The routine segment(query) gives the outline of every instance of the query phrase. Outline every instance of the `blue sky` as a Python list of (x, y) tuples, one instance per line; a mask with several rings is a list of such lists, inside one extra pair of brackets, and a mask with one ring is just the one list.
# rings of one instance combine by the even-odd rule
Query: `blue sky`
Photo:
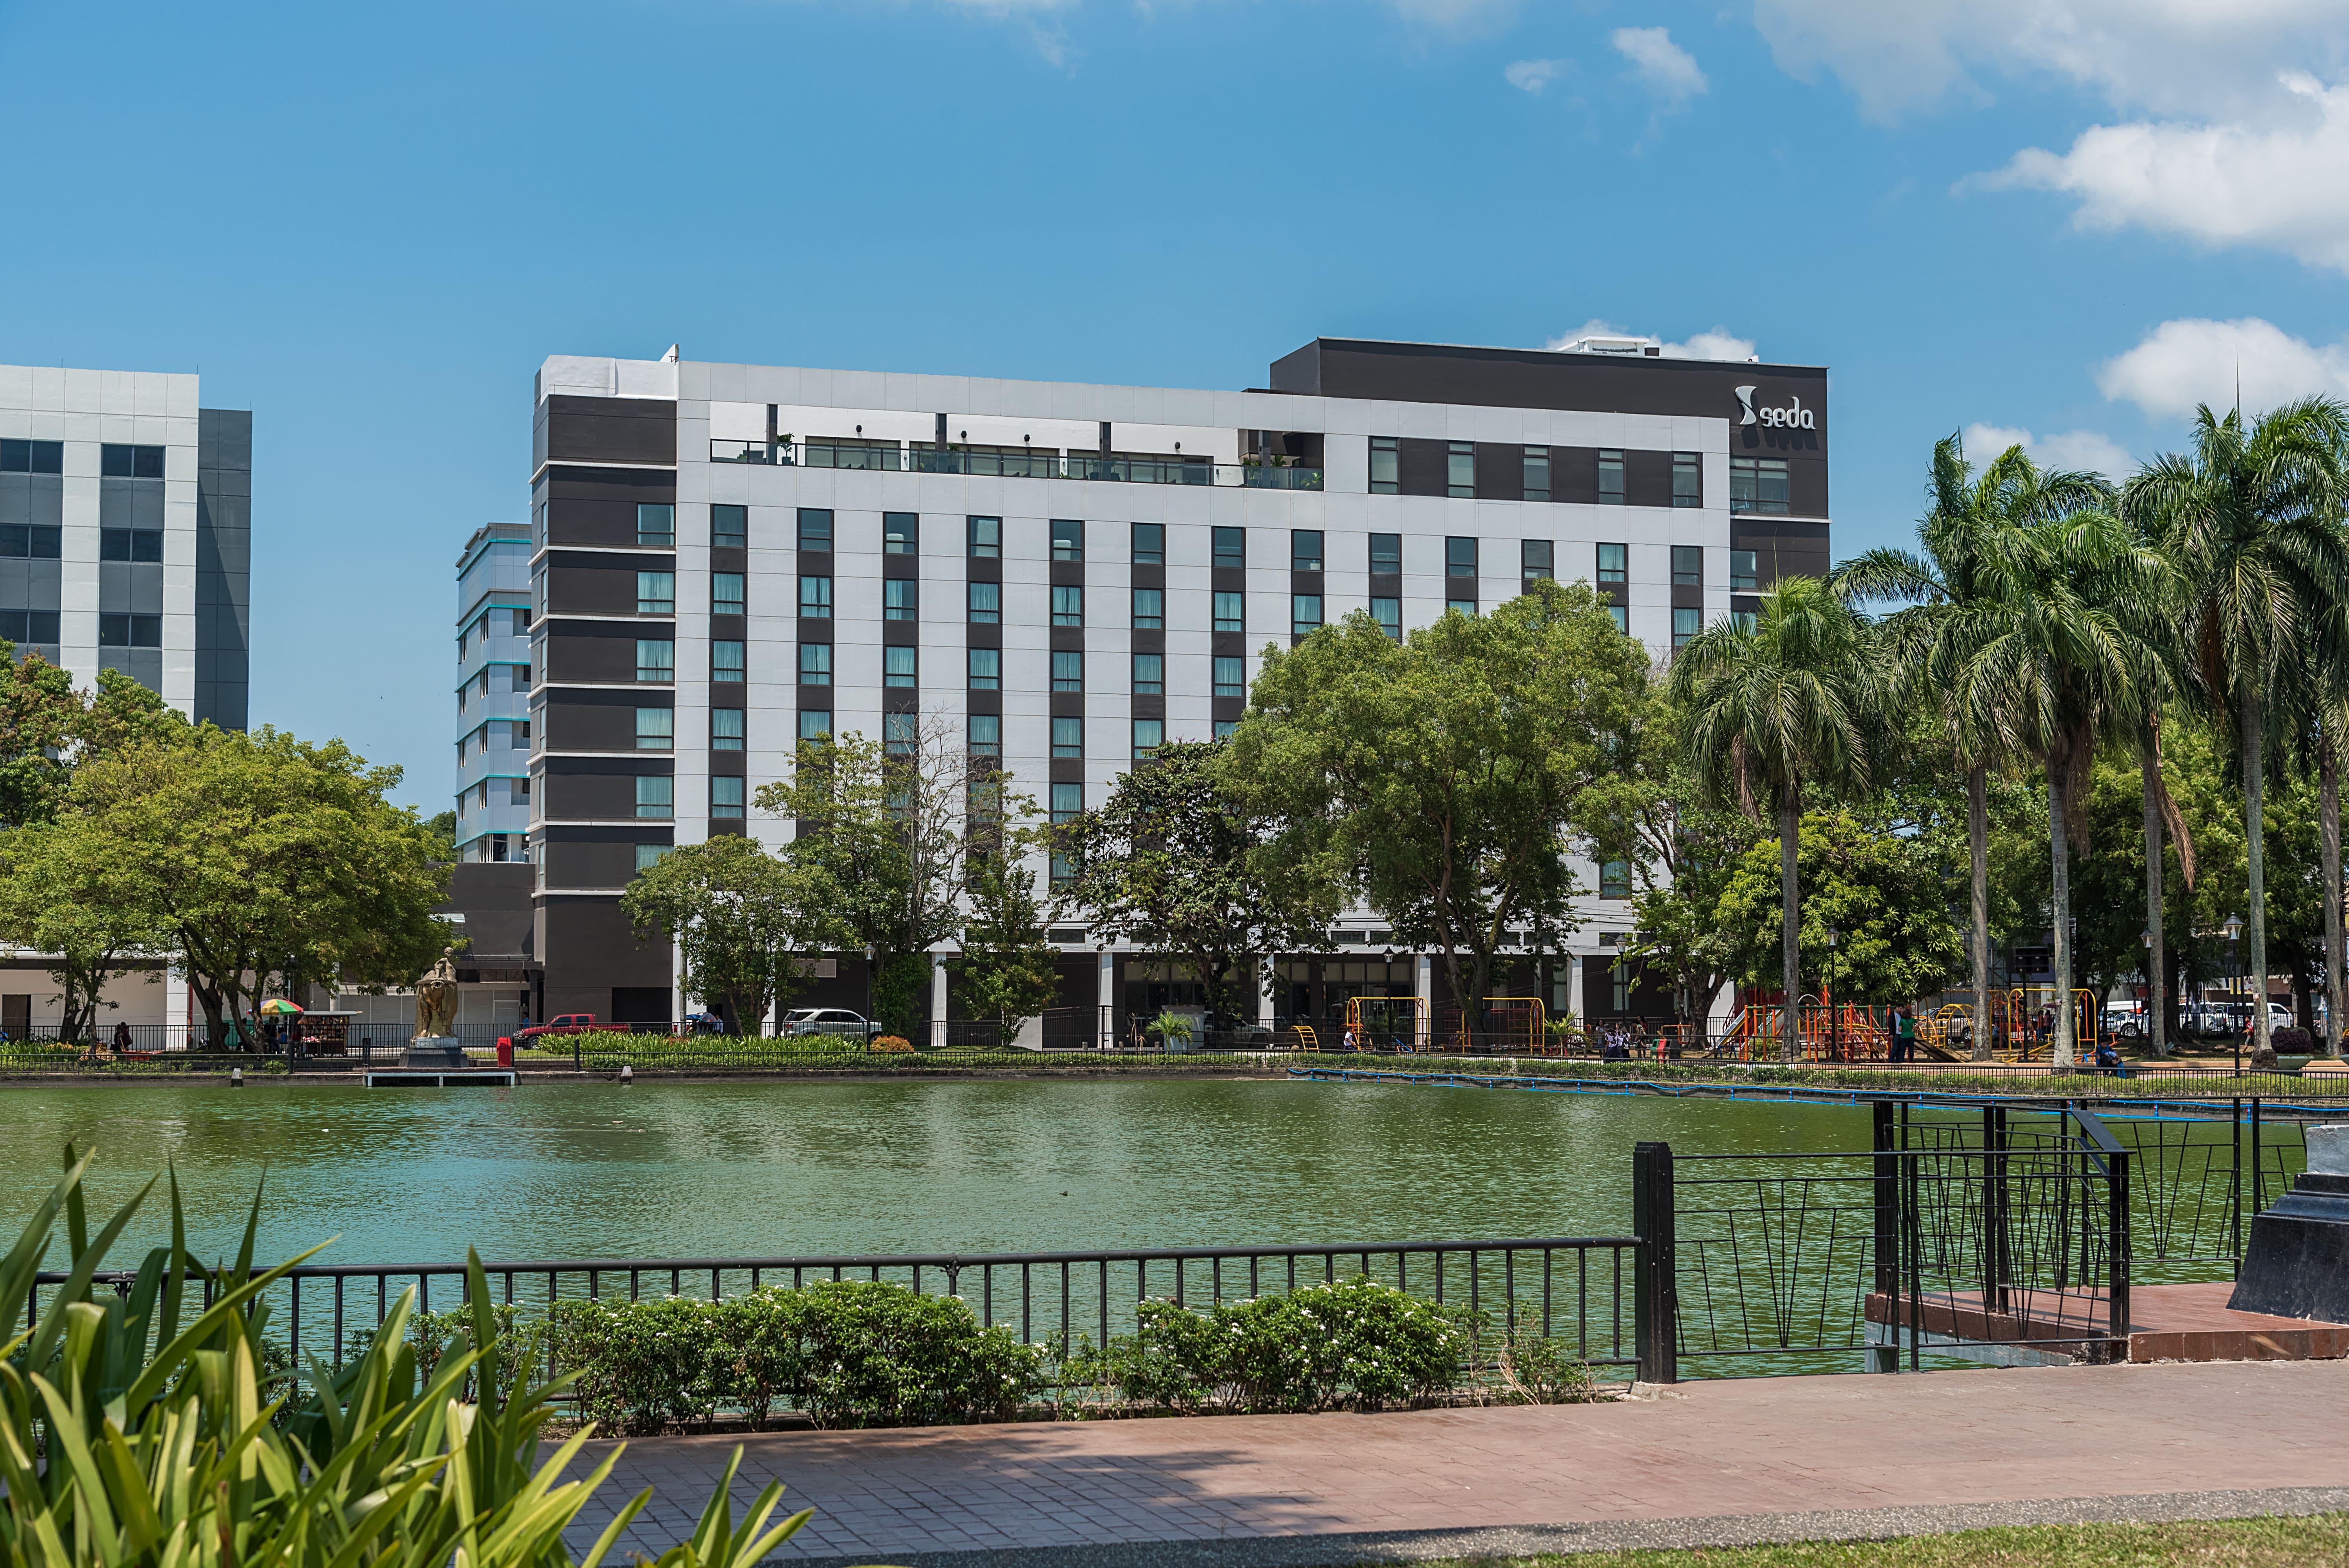
[(478, 522), (524, 515), (531, 372), (548, 352), (699, 358), (1174, 385), (1257, 386), (1268, 361), (1318, 334), (1541, 346), (1596, 321), (1681, 345), (1749, 341), (1764, 357), (1832, 366), (1837, 552), (1906, 537), (1935, 436), (1976, 426), (1980, 444), (2026, 437), (2049, 461), (2119, 469), (2179, 440), (2194, 400), (2349, 390), (2349, 84), (2342, 1), (1773, 0), (1720, 7), (1461, 0), (523, 0), (379, 8), (213, 3), (202, 6), (0, 4), (0, 362), (201, 371), (208, 404), (255, 410), (255, 717), (408, 767), (403, 799), (437, 810), (450, 789), (452, 560)]

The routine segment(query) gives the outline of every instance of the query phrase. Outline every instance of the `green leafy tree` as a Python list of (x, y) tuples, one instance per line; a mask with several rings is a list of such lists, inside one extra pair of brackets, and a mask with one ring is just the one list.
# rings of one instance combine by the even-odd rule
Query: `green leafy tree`
[(1637, 719), (1650, 675), (1646, 651), (1620, 632), (1588, 587), (1542, 581), (1526, 594), (1478, 617), (1451, 613), (1396, 643), (1366, 614), (1317, 631), (1290, 650), (1268, 649), (1224, 768), (1224, 778), (1242, 804), (1278, 824), (1263, 857), (1265, 880), (1314, 907), (1353, 893), (1392, 925), (1400, 941), (1437, 949), (1454, 1003), (1473, 1013), (1489, 994), (1497, 954), (1522, 929), (1573, 930), (1574, 861), (1620, 825), (1593, 788), (1623, 761), (1626, 733)]
[(824, 879), (847, 944), (872, 952), (874, 1010), (888, 1031), (911, 1038), (924, 1015), (930, 949), (955, 938), (961, 928), (966, 851), (971, 839), (973, 789), (978, 789), (982, 812), (993, 810), (995, 781), (974, 772), (959, 741), (939, 719), (894, 715), (892, 733), (878, 745), (857, 734), (801, 742), (790, 778), (761, 787), (755, 799), (761, 811), (796, 820), (797, 834), (784, 854), (792, 863)]
[(76, 688), (69, 673), (33, 654), (17, 662), (12, 645), (0, 641), (7, 663), (0, 671), (0, 828), (45, 821), (56, 815), (75, 770), (81, 764), (140, 740), (169, 739), (186, 732), (186, 721), (147, 687), (119, 671), (102, 669), (91, 688)]
[(165, 947), (165, 934), (139, 893), (138, 876), (119, 845), (86, 816), (70, 812), (0, 834), (0, 935), (16, 947), (51, 957), (47, 973), (60, 989), (61, 1038), (76, 1042), (96, 1038), (98, 1012), (106, 985), (138, 959), (150, 957)]
[(619, 903), (641, 939), (674, 943), (681, 956), (683, 989), (719, 1009), (727, 1033), (757, 1032), (771, 1006), (779, 1006), (796, 995), (836, 923), (831, 913), (833, 890), (821, 874), (781, 861), (748, 836), (730, 833), (671, 850), (630, 882)]
[(175, 740), (139, 740), (77, 769), (63, 810), (83, 819), (93, 840), (110, 846), (121, 868), (123, 895), (175, 954), (205, 1015), (209, 1041), (217, 1048), (233, 1020), (243, 1028), (273, 980), (290, 989), (316, 981), (362, 991), (409, 984), (429, 966), (452, 934), (431, 912), (445, 900), (448, 871), (430, 830), (410, 810), (392, 807), (385, 798), (401, 778), (397, 767), (370, 767), (338, 740), (313, 746), (275, 729), (228, 733), (206, 725)]
[[(1803, 890), (1800, 963), (1816, 976), (1832, 975), (1837, 998), (1877, 1004), (1905, 1002), (1941, 990), (1960, 972), (1965, 947), (1950, 915), (1946, 891), (1956, 864), (1915, 838), (1887, 832), (1863, 814), (1842, 810), (1807, 814), (1798, 823), (1798, 873)], [(1767, 984), (1774, 961), (1782, 963), (1782, 870), (1777, 845), (1764, 841), (1752, 846), (1737, 862), (1716, 909), (1720, 928), (1733, 946), (1733, 963), (1741, 977), (1754, 985)], [(1826, 934), (1836, 931), (1838, 944), (1830, 953)]]
[(1880, 652), (1864, 620), (1819, 579), (1784, 580), (1763, 597), (1753, 626), (1726, 619), (1701, 632), (1675, 658), (1670, 690), (1684, 712), (1690, 768), (1703, 799), (1716, 806), (1732, 805), (1758, 821), (1765, 810), (1776, 820), (1780, 864), (1782, 1040), (1797, 1039), (1802, 928), (1798, 830), (1806, 788), (1834, 799), (1869, 794), (1882, 770), (1886, 706)]
[[(2342, 534), (2349, 409), (2328, 398), (2310, 398), (2280, 407), (2248, 425), (2239, 411), (2220, 418), (2206, 406), (2198, 410), (2190, 454), (2166, 454), (2129, 483), (2125, 504), (2171, 560), (2191, 593), (2182, 636), (2204, 696), (2233, 718), (2242, 784), (2247, 864), (2246, 934), (2250, 974), (2266, 975), (2268, 931), (2261, 814), (2272, 742), (2272, 708), (2302, 648), (2341, 639), (2349, 606), (2349, 546)], [(2253, 1008), (2257, 1047), (2270, 1046), (2265, 1008)]]
[(950, 975), (961, 989), (968, 1012), (997, 1023), (1000, 1038), (1007, 1042), (1053, 1002), (1060, 987), (1054, 950), (1042, 939), (1042, 911), (1030, 854), (1036, 836), (1006, 828), (968, 850), (968, 913), (962, 929), (959, 954), (948, 964)]
[(1166, 952), (1185, 962), (1197, 977), (1212, 1012), (1254, 1017), (1260, 965), (1270, 954), (1299, 944), (1317, 948), (1337, 904), (1326, 879), (1284, 876), (1268, 858), (1274, 824), (1247, 806), (1222, 776), (1226, 742), (1174, 742), (1117, 779), (1102, 806), (1055, 830), (1054, 843), (1076, 872), (1056, 893), (1056, 908), (1090, 923), (1100, 935)]
[(455, 852), (455, 837), (458, 827), (458, 815), (454, 810), (446, 810), (436, 814), (427, 820), (427, 826), (444, 848), (444, 858), (453, 859)]

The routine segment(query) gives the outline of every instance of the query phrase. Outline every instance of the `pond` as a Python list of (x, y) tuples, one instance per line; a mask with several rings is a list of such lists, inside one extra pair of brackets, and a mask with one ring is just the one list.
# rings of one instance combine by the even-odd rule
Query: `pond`
[[(0, 1168), (10, 1238), (57, 1169), (67, 1139), (97, 1150), (92, 1212), (106, 1212), (169, 1164), (176, 1168), (200, 1254), (228, 1253), (265, 1170), (260, 1256), (272, 1260), (334, 1236), (319, 1263), (415, 1264), (461, 1260), (468, 1243), (494, 1260), (993, 1251), (1620, 1234), (1630, 1226), (1630, 1157), (1635, 1141), (1664, 1139), (1683, 1153), (1867, 1148), (1865, 1108), (1500, 1092), (1470, 1088), (1195, 1079), (1166, 1081), (565, 1085), (428, 1092), (327, 1086), (35, 1088), (0, 1090)], [(130, 1233), (140, 1252), (166, 1223), (160, 1193)]]

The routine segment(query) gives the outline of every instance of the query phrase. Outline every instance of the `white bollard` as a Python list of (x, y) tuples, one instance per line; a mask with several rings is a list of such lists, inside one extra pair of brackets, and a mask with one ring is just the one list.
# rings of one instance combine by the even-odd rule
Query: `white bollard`
[(633, 1086), (633, 1070), (632, 1066), (624, 1064), (620, 1070), (619, 1077), (619, 1082), (623, 1087)]
[(243, 1085), (243, 1078), (242, 1067), (232, 1067), (231, 1082), (231, 1088), (241, 1088)]

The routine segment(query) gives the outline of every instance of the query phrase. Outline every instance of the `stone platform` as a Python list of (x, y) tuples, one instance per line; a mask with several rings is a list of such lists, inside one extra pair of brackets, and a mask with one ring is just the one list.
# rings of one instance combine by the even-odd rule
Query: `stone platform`
[[(2222, 1283), (2138, 1285), (2129, 1293), (2128, 1362), (2323, 1360), (2349, 1357), (2349, 1325), (2234, 1310), (2227, 1305), (2235, 1285)], [(1917, 1301), (1915, 1321), (1928, 1352), (1965, 1356), (1970, 1347), (1986, 1353), (1973, 1358), (2023, 1364), (2112, 1359), (2107, 1304), (2103, 1291), (2050, 1292), (2011, 1291), (2005, 1310), (1985, 1312), (1981, 1293), (1934, 1294)], [(1889, 1340), (1896, 1304), (1882, 1294), (1867, 1297), (1866, 1313), (1871, 1330)], [(1904, 1346), (1910, 1319), (1909, 1300), (1898, 1301), (1898, 1328)]]

